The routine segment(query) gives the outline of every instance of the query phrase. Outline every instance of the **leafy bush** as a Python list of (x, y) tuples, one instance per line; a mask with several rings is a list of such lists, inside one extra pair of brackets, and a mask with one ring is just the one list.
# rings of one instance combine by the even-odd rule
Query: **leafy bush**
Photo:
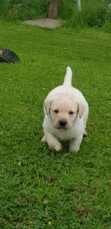
[(0, 16), (9, 19), (19, 19), (23, 20), (36, 18), (43, 17), (47, 17), (48, 0), (30, 0), (32, 1), (24, 0), (5, 0), (7, 1), (1, 0), (0, 9), (1, 14)]
[(74, 27), (87, 26), (91, 27), (95, 26), (98, 27), (102, 27), (105, 23), (109, 0), (85, 0), (81, 1), (82, 11), (78, 13), (77, 0), (72, 1), (70, 0), (69, 1), (65, 0), (60, 0), (59, 9), (59, 14), (61, 18), (66, 20), (66, 24), (69, 26)]
[[(94, 0), (93, 2), (90, 0), (83, 0), (85, 1), (81, 1), (82, 9), (82, 11), (78, 13), (77, 2), (76, 0), (74, 7), (73, 5), (73, 12), (74, 13), (70, 14), (69, 23), (69, 25), (76, 27), (82, 25), (82, 26), (85, 25), (91, 27), (95, 26), (100, 27), (102, 27), (104, 25), (105, 21), (105, 19), (107, 11), (108, 3), (104, 0), (101, 1), (99, 0), (98, 1)], [(71, 22), (73, 23), (70, 23)]]
[[(82, 10), (81, 12), (78, 11), (77, 2), (77, 0), (59, 0), (58, 10), (59, 12), (59, 18), (63, 19), (66, 23), (65, 24), (71, 27), (80, 27), (87, 26), (92, 27), (94, 26), (99, 27), (103, 27), (104, 30), (110, 32), (111, 30), (111, 9), (109, 10), (108, 11), (108, 6), (111, 1), (109, 0), (81, 0)], [(14, 19), (12, 20), (19, 19), (24, 20), (42, 18), (47, 18), (49, 0), (0, 0), (0, 17), (3, 17), (7, 19)]]
[(90, 15), (88, 15), (87, 21), (87, 25), (91, 27), (94, 26), (102, 27), (105, 22), (105, 20), (106, 10), (103, 8), (99, 8), (95, 10), (90, 13)]
[(111, 10), (110, 8), (107, 12), (105, 20), (105, 23), (103, 27), (104, 31), (111, 33)]
[(2, 17), (6, 15), (8, 11), (8, 1), (6, 0), (7, 1), (1, 0), (0, 3), (0, 16)]
[(59, 17), (66, 20), (71, 19), (73, 16), (73, 12), (76, 6), (76, 0), (72, 0), (74, 1), (70, 0), (66, 1), (68, 0), (59, 0)]

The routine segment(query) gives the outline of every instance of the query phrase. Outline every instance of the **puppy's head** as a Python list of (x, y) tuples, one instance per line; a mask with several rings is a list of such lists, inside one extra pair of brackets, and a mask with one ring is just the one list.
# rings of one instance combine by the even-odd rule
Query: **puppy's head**
[(58, 129), (66, 129), (66, 130), (71, 128), (74, 122), (78, 115), (79, 115), (80, 119), (81, 118), (84, 112), (84, 108), (82, 104), (76, 100), (73, 96), (69, 94), (64, 94), (60, 93), (55, 95), (49, 97), (48, 99), (47, 97), (44, 103), (45, 110), (47, 114), (48, 115), (49, 115), (52, 121), (53, 127), (57, 128)]

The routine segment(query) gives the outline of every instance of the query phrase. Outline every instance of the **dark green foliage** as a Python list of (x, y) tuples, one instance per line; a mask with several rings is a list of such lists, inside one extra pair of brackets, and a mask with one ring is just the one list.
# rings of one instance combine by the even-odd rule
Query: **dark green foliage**
[[(58, 3), (58, 12), (59, 18), (63, 19), (65, 23), (64, 24), (70, 27), (81, 27), (86, 26), (93, 27), (95, 26), (100, 28), (101, 26), (106, 31), (110, 32), (111, 24), (111, 18), (109, 14), (108, 7), (110, 0), (81, 0), (82, 11), (78, 13), (77, 0), (59, 0)], [(47, 18), (48, 14), (48, 8), (49, 0), (4, 0), (6, 1), (2, 0), (0, 2), (0, 17), (2, 18), (16, 20), (14, 19), (26, 20), (30, 19)]]
[(94, 11), (90, 12), (90, 16), (89, 14), (87, 20), (87, 25), (90, 27), (97, 26), (98, 27), (102, 27), (104, 24), (105, 23), (106, 9), (102, 8), (99, 8), (95, 10), (94, 8)]
[(74, 8), (76, 7), (76, 0), (72, 0), (74, 1), (70, 0), (69, 1), (63, 0), (59, 0), (59, 14), (60, 18), (61, 18), (65, 20), (71, 19), (73, 15)]
[(105, 23), (103, 27), (103, 30), (107, 32), (111, 33), (111, 7), (107, 12), (105, 20)]
[(6, 0), (4, 3), (4, 0), (0, 0), (2, 1), (0, 6), (1, 14), (2, 18), (3, 16), (8, 19), (18, 19), (25, 20), (30, 19), (43, 17), (47, 17), (48, 1), (49, 0), (31, 0), (31, 1), (26, 0), (20, 1), (22, 0), (15, 0), (17, 1), (11, 0)]
[(108, 3), (103, 0), (104, 1), (99, 1), (93, 0), (95, 1), (91, 1), (83, 0), (85, 1), (81, 1), (82, 5), (82, 11), (80, 12), (78, 12), (77, 4), (77, 0), (74, 7), (73, 8), (73, 12), (74, 13), (70, 14), (70, 17), (68, 21), (69, 23), (67, 24), (73, 26), (71, 27), (85, 26), (94, 27), (94, 26), (98, 27), (102, 27), (105, 23), (106, 16), (108, 8)]

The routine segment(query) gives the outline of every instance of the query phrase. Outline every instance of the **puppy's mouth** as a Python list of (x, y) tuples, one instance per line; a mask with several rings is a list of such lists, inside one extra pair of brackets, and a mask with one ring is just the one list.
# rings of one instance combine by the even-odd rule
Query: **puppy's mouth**
[(64, 130), (68, 130), (70, 128), (58, 126), (57, 125), (56, 129)]

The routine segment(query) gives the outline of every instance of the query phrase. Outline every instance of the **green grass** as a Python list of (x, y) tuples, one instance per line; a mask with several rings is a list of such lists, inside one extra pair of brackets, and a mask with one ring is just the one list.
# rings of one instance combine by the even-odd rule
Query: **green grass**
[[(111, 133), (110, 125), (111, 97), (111, 36), (103, 32), (88, 29), (80, 30), (73, 30), (64, 28), (60, 28), (53, 30), (33, 27), (20, 23), (11, 23), (0, 21), (0, 42), (1, 47), (9, 48), (16, 52), (20, 58), (20, 63), (14, 64), (6, 64), (0, 63), (0, 81), (1, 97), (0, 112), (1, 126), (0, 130), (1, 148), (1, 210), (2, 214), (1, 221), (1, 228), (10, 229), (42, 229), (46, 228), (61, 229), (85, 229), (89, 228), (106, 229), (111, 229), (111, 144), (110, 146)], [(68, 152), (67, 144), (64, 145), (64, 150), (59, 153), (50, 152), (46, 144), (41, 143), (41, 139), (43, 135), (42, 125), (43, 117), (43, 102), (48, 92), (53, 88), (63, 82), (64, 72), (67, 65), (71, 66), (74, 73), (73, 84), (83, 92), (89, 104), (90, 110), (87, 129), (88, 133), (88, 137), (84, 139), (79, 155)], [(47, 223), (51, 221), (51, 226)]]

